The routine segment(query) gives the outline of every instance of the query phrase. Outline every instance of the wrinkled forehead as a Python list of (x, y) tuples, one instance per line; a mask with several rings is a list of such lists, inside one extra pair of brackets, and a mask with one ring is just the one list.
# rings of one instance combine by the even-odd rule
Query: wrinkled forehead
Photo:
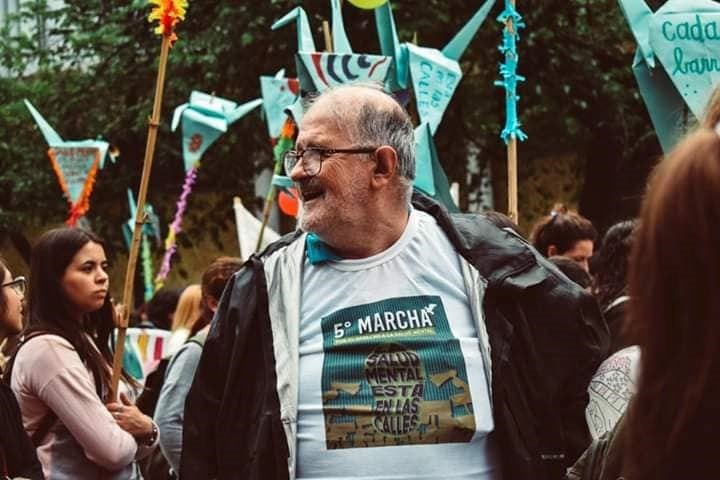
[(338, 104), (321, 99), (318, 103), (314, 104), (304, 115), (300, 124), (296, 145), (303, 148), (310, 146), (334, 146), (351, 141), (352, 137), (352, 132), (353, 116), (348, 114), (340, 109)]

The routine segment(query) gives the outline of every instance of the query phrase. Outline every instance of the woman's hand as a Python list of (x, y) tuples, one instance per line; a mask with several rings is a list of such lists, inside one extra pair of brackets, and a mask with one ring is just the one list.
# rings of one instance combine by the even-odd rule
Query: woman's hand
[(115, 419), (117, 423), (121, 428), (137, 438), (150, 437), (153, 433), (153, 423), (151, 418), (143, 413), (134, 405), (130, 401), (125, 394), (120, 393), (120, 399), (122, 403), (112, 402), (105, 406)]

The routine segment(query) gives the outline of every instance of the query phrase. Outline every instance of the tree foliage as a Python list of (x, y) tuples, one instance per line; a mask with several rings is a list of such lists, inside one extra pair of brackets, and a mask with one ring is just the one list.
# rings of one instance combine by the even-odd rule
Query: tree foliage
[[(48, 162), (44, 141), (21, 101), (28, 97), (65, 139), (78, 139), (102, 136), (120, 149), (120, 160), (99, 173), (88, 216), (94, 229), (117, 245), (121, 242), (119, 226), (127, 217), (125, 188), (138, 188), (160, 43), (146, 19), (148, 7), (144, 0), (75, 0), (56, 5), (40, 1), (24, 2), (17, 19), (27, 27), (22, 33), (11, 20), (0, 31), (0, 65), (7, 71), (0, 81), (0, 231), (19, 233), (30, 227), (62, 222), (67, 209)], [(630, 71), (635, 44), (614, 0), (549, 0), (542, 2), (517, 2), (528, 24), (521, 37), (519, 72), (528, 78), (520, 87), (519, 113), (530, 139), (519, 147), (521, 181), (541, 170), (536, 164), (574, 157), (574, 168), (563, 168), (585, 185), (580, 198), (574, 198), (600, 225), (634, 213), (647, 170), (660, 151)], [(163, 116), (148, 197), (165, 223), (171, 220), (183, 176), (179, 135), (168, 130), (172, 108), (186, 101), (193, 88), (242, 102), (259, 96), (259, 76), (273, 74), (282, 67), (294, 74), (295, 30), (289, 26), (273, 33), (269, 25), (299, 3), (287, 0), (244, 2), (190, 1), (187, 18), (178, 28), (179, 40), (170, 53)], [(461, 60), (465, 76), (439, 129), (435, 142), (450, 179), (462, 182), (464, 194), (478, 187), (479, 176), (468, 174), (466, 157), (470, 146), (479, 150), (481, 163), (490, 162), (495, 170), (496, 208), (504, 210), (505, 146), (498, 137), (504, 121), (503, 91), (492, 84), (499, 76), (501, 25), (493, 20), (500, 7), (496, 7)], [(181, 243), (217, 233), (231, 221), (231, 196), (252, 197), (254, 172), (271, 164), (271, 151), (263, 121), (258, 115), (250, 115), (236, 124), (205, 155), (195, 191), (215, 193), (205, 198), (214, 203), (197, 215)], [(401, 40), (441, 48), (474, 12), (480, 3), (455, 0), (418, 2), (399, 0), (392, 2)], [(379, 52), (373, 14), (344, 4), (345, 26), (355, 51)], [(321, 20), (330, 18), (329, 1), (312, 0), (301, 3), (310, 16), (317, 46), (322, 44)], [(555, 200), (521, 193), (520, 206), (525, 223)], [(45, 29), (47, 42), (38, 41)], [(41, 29), (36, 18), (46, 19)]]

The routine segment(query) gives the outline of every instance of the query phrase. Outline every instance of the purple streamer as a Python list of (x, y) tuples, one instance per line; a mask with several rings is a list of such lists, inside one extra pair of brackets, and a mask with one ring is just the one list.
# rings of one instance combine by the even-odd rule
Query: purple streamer
[(171, 260), (177, 249), (176, 236), (182, 229), (183, 216), (187, 205), (187, 201), (197, 177), (199, 166), (197, 162), (187, 173), (184, 182), (181, 194), (179, 199), (176, 203), (177, 207), (173, 221), (170, 226), (168, 235), (165, 245), (166, 249), (160, 270), (155, 280), (156, 286), (162, 284), (170, 272), (171, 266)]

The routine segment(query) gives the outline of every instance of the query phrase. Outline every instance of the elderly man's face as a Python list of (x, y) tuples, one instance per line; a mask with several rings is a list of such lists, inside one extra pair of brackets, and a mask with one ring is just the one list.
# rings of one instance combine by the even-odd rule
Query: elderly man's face
[[(358, 224), (361, 219), (368, 214), (367, 207), (370, 194), (370, 183), (374, 162), (367, 161), (372, 157), (366, 154), (345, 154), (339, 153), (323, 158), (320, 174), (310, 178), (304, 171), (299, 161), (290, 174), (297, 186), (303, 204), (300, 225), (303, 230), (315, 233), (326, 240), (329, 232), (337, 233), (338, 228), (347, 233), (347, 228)], [(316, 105), (303, 117), (296, 145), (298, 152), (311, 147), (331, 149), (343, 149), (355, 147), (347, 131), (339, 130), (333, 117), (327, 114), (323, 105)]]

